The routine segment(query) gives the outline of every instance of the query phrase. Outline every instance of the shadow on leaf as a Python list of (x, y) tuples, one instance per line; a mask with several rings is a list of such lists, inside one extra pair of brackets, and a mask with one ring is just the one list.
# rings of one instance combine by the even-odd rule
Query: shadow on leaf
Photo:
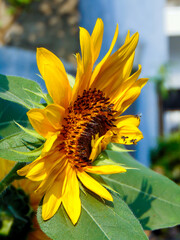
[(147, 224), (149, 221), (149, 217), (144, 217), (143, 219), (143, 215), (151, 209), (152, 202), (157, 199), (155, 198), (157, 197), (152, 196), (152, 187), (150, 184), (148, 187), (148, 182), (147, 180), (143, 180), (140, 192), (132, 202), (130, 201), (132, 200), (128, 199), (128, 195), (124, 195), (123, 199), (128, 205), (136, 217), (137, 217), (144, 229), (148, 230)]

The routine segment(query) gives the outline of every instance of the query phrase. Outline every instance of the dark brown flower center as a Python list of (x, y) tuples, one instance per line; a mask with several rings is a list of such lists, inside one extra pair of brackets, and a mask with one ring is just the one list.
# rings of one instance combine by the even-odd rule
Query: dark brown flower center
[(114, 126), (113, 122), (116, 120), (112, 117), (116, 111), (113, 110), (113, 104), (110, 103), (108, 98), (105, 97), (102, 91), (94, 89), (94, 90), (89, 89), (88, 91), (84, 90), (83, 95), (78, 97), (74, 104), (68, 108), (68, 114), (64, 120), (63, 129), (61, 133), (62, 139), (62, 143), (60, 148), (64, 150), (67, 157), (70, 162), (77, 168), (86, 166), (91, 164), (91, 159), (89, 159), (92, 149), (91, 144), (92, 138), (99, 134), (99, 138), (106, 133), (110, 128)]

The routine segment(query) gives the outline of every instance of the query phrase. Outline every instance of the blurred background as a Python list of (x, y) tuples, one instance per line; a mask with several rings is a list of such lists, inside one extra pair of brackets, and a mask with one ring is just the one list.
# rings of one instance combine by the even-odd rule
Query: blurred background
[[(134, 65), (134, 72), (140, 63), (142, 66), (142, 70), (141, 77), (150, 77), (148, 84), (144, 88), (139, 98), (126, 112), (126, 114), (142, 114), (140, 128), (144, 135), (144, 139), (138, 143), (135, 147), (134, 157), (143, 164), (151, 167), (156, 171), (167, 176), (180, 185), (180, 0), (110, 0), (7, 0), (0, 0), (0, 74), (13, 75), (20, 76), (35, 80), (39, 83), (45, 91), (45, 86), (42, 80), (37, 76), (38, 72), (35, 54), (37, 47), (44, 47), (55, 53), (58, 57), (62, 59), (68, 72), (75, 75), (76, 71), (76, 61), (74, 54), (79, 51), (79, 26), (85, 27), (90, 32), (91, 32), (98, 17), (102, 18), (105, 24), (103, 43), (99, 61), (105, 55), (109, 47), (114, 34), (115, 29), (117, 22), (119, 25), (119, 37), (114, 50), (117, 50), (123, 43), (128, 30), (133, 34), (138, 31), (140, 35), (139, 43), (136, 51), (136, 55)], [(158, 231), (150, 234), (150, 239), (153, 240), (159, 239), (180, 240), (180, 235), (179, 227), (168, 230)]]

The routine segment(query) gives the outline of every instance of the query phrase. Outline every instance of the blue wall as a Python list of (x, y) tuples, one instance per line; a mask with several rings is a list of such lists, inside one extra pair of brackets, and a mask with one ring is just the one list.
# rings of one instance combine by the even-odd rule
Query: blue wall
[(10, 75), (15, 76), (19, 76), (34, 80), (35, 80), (40, 84), (43, 89), (45, 89), (45, 85), (43, 80), (35, 74), (39, 74), (39, 73), (36, 62), (36, 56), (35, 52), (21, 49), (22, 48), (6, 47), (0, 47), (0, 74)]
[[(37, 74), (39, 74), (39, 71), (37, 67), (36, 58), (36, 52), (25, 50), (20, 48), (12, 47), (0, 47), (0, 74), (2, 74), (14, 76), (18, 76), (37, 81), (40, 85), (44, 92), (45, 91), (46, 91), (45, 83), (44, 82)], [(74, 73), (74, 67), (71, 65), (63, 61), (64, 64), (67, 72), (72, 73)]]

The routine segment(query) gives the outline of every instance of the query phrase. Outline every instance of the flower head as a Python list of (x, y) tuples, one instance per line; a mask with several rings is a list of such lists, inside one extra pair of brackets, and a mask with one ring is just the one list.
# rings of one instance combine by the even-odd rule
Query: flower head
[[(20, 238), (18, 239), (37, 240), (52, 240), (44, 234), (40, 228), (35, 214), (34, 214), (37, 210), (37, 208), (42, 197), (42, 195), (37, 194), (34, 192), (38, 185), (38, 183), (35, 184), (31, 181), (27, 179), (24, 179), (16, 181), (18, 180), (13, 181), (12, 186), (8, 187), (2, 194), (0, 200), (0, 208), (2, 215), (3, 211), (7, 213), (4, 218), (10, 217), (9, 221), (13, 220), (12, 221), (12, 225), (9, 223), (10, 232), (9, 233), (13, 239)], [(15, 162), (0, 158), (0, 169), (1, 167), (0, 176), (1, 181), (5, 176), (14, 166)], [(3, 220), (3, 216), (0, 216), (2, 222)], [(8, 235), (8, 239), (11, 239), (10, 236)], [(11, 214), (13, 215), (11, 219)]]
[(39, 70), (46, 84), (47, 89), (54, 103), (49, 105), (43, 109), (33, 109), (28, 112), (28, 117), (35, 130), (46, 139), (42, 153), (40, 157), (30, 164), (18, 171), (19, 175), (24, 176), (34, 181), (42, 181), (36, 191), (44, 194), (42, 210), (42, 216), (45, 221), (50, 218), (57, 212), (61, 202), (74, 225), (79, 219), (81, 209), (81, 205), (79, 187), (79, 181), (88, 189), (103, 198), (109, 201), (113, 201), (112, 197), (108, 191), (100, 184), (91, 177), (88, 173), (102, 174), (108, 174), (126, 172), (126, 169), (120, 166), (109, 165), (101, 166), (93, 166), (92, 164), (100, 152), (105, 149), (108, 143), (112, 142), (126, 144), (134, 144), (144, 137), (138, 128), (140, 121), (139, 116), (120, 116), (136, 99), (139, 95), (142, 87), (146, 84), (147, 79), (138, 79), (141, 69), (141, 65), (135, 74), (131, 74), (135, 50), (138, 40), (138, 32), (130, 37), (130, 33), (128, 32), (124, 45), (115, 52), (111, 54), (118, 35), (118, 25), (109, 50), (102, 60), (93, 68), (100, 52), (103, 35), (103, 23), (101, 19), (98, 19), (91, 35), (84, 28), (80, 28), (80, 37), (81, 55), (76, 53), (77, 63), (77, 71), (75, 83), (73, 89), (71, 89), (64, 66), (60, 60), (51, 52), (43, 48), (37, 49), (37, 62)]

